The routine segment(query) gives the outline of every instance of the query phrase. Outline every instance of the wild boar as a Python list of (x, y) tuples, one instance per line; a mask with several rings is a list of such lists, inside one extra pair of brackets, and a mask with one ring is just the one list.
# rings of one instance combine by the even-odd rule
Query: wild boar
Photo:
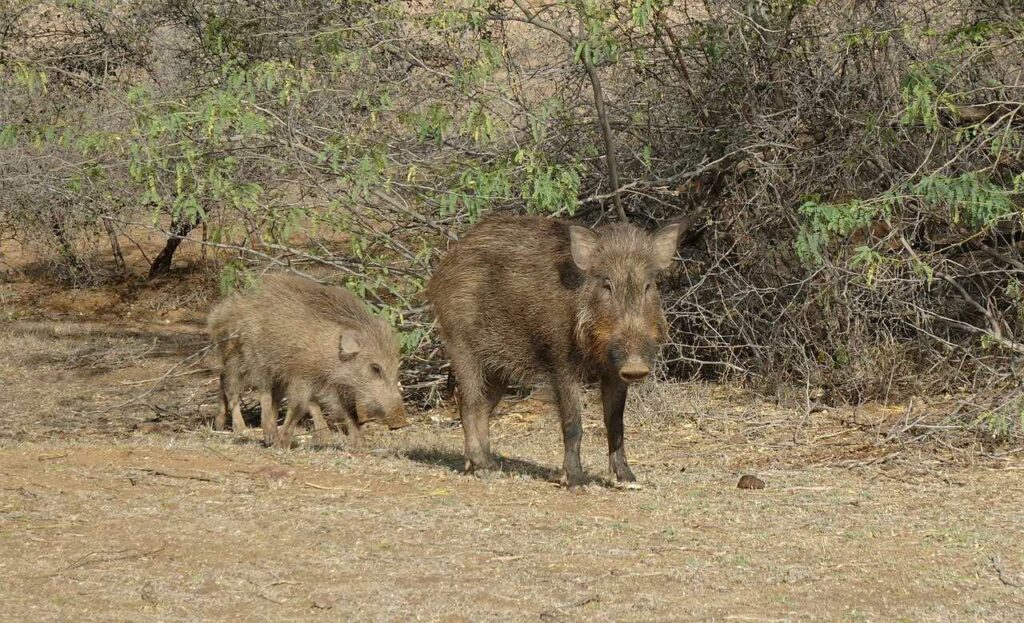
[[(321, 407), (344, 419), (351, 444), (357, 445), (359, 426), (369, 420), (382, 420), (393, 429), (406, 425), (399, 376), (399, 349), (395, 333), (387, 322), (370, 314), (361, 300), (345, 288), (323, 286), (305, 278), (289, 276), (268, 276), (252, 291), (227, 297), (209, 313), (208, 329), (222, 359), (221, 390), (223, 409), (215, 419), (215, 428), (223, 430), (229, 412), (236, 432), (245, 429), (240, 406), (240, 395), (248, 385), (260, 390), (261, 420), (265, 444), (287, 447), (291, 444), (294, 426), (309, 411), (319, 434), (327, 428)], [(279, 406), (285, 396), (290, 410), (280, 431), (276, 423)]]
[(426, 293), (436, 315), (458, 389), (459, 409), (465, 435), (466, 471), (492, 468), (488, 420), (510, 382), (548, 381), (553, 389), (560, 414), (564, 448), (564, 483), (574, 487), (585, 482), (579, 453), (582, 433), (580, 397), (584, 381), (599, 379), (607, 434), (610, 469), (619, 481), (635, 481), (624, 452), (623, 412), (629, 385), (648, 377), (661, 345), (667, 338), (667, 327), (655, 278), (671, 265), (683, 226), (671, 223), (652, 235), (627, 224), (614, 223), (594, 230), (554, 220), (531, 216), (487, 218), (475, 225), (444, 256), (429, 281)]

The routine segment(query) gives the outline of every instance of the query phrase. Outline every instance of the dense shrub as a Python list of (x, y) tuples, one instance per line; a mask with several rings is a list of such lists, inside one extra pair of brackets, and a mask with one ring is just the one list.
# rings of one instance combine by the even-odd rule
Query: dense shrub
[[(1021, 232), (1024, 23), (1017, 3), (994, 0), (939, 2), (764, 0), (563, 0), (540, 5), (519, 0), (407, 1), (398, 0), (229, 2), (194, 0), (35, 2), (7, 0), (0, 14), (0, 220), (27, 238), (47, 240), (64, 275), (92, 275), (97, 246), (133, 226), (159, 227), (180, 238), (205, 223), (209, 243), (236, 255), (224, 268), (228, 285), (256, 264), (326, 264), (401, 324), (419, 387), (432, 388), (444, 373), (419, 294), (433, 258), (470, 223), (488, 211), (511, 210), (558, 214), (593, 223), (625, 215), (640, 226), (686, 215), (695, 222), (667, 292), (675, 336), (668, 360), (670, 374), (749, 380), (763, 386), (808, 385), (825, 390), (825, 400), (888, 399), (911, 392), (986, 391), (981, 421), (994, 435), (1012, 435), (1023, 417), (1014, 362), (1024, 355)], [(174, 244), (151, 272), (158, 275), (168, 268)]]

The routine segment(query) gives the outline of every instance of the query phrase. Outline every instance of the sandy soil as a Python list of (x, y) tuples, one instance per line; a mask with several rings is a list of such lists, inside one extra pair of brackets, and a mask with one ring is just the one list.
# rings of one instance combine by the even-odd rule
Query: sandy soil
[[(58, 291), (10, 278), (0, 285), (0, 383), (5, 399), (0, 419), (0, 609), (7, 620), (150, 620), (591, 621), (655, 620), (1024, 621), (1024, 459), (1011, 449), (982, 450), (981, 444), (940, 434), (906, 435), (906, 405), (803, 413), (798, 405), (779, 405), (738, 389), (695, 384), (647, 386), (632, 400), (627, 415), (627, 445), (642, 488), (623, 490), (607, 482), (603, 429), (593, 399), (587, 409), (583, 460), (595, 482), (575, 493), (553, 484), (562, 451), (552, 405), (538, 400), (506, 402), (491, 427), (503, 472), (483, 479), (461, 474), (461, 431), (449, 407), (416, 415), (413, 426), (396, 432), (370, 426), (363, 453), (349, 453), (342, 439), (327, 448), (265, 449), (252, 438), (211, 431), (209, 423), (217, 407), (215, 377), (208, 360), (178, 364), (205, 345), (201, 321), (205, 295), (185, 287)], [(767, 481), (764, 490), (740, 490), (735, 483), (748, 472)]]

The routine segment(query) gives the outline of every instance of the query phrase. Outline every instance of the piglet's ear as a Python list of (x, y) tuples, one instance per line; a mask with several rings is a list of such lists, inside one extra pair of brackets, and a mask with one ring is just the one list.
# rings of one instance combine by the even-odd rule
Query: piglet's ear
[(659, 271), (667, 269), (671, 264), (676, 254), (677, 246), (682, 227), (678, 224), (670, 224), (660, 229), (653, 235), (652, 242), (652, 253), (655, 266)]
[(593, 266), (598, 246), (598, 237), (593, 231), (584, 227), (576, 226), (570, 226), (569, 231), (571, 251), (573, 260), (577, 267), (583, 271), (587, 271)]
[(340, 338), (339, 349), (339, 357), (343, 362), (351, 359), (359, 353), (361, 346), (359, 341), (354, 332), (350, 331), (343, 331)]

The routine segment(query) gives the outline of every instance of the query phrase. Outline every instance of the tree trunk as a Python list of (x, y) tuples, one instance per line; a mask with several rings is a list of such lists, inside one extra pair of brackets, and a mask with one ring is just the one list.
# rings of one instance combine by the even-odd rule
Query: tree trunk
[(57, 213), (51, 213), (50, 223), (52, 232), (56, 240), (59, 250), (62, 259), (69, 269), (73, 270), (80, 267), (81, 263), (75, 252), (73, 243), (67, 234), (64, 223)]
[(181, 243), (191, 232), (195, 227), (199, 225), (199, 221), (192, 222), (187, 220), (172, 222), (171, 230), (166, 245), (154, 260), (151, 265), (148, 277), (150, 280), (163, 275), (170, 271), (174, 254)]
[(105, 230), (109, 239), (116, 266), (119, 272), (123, 272), (127, 266), (117, 237), (117, 233), (109, 219), (105, 216), (101, 218)]

